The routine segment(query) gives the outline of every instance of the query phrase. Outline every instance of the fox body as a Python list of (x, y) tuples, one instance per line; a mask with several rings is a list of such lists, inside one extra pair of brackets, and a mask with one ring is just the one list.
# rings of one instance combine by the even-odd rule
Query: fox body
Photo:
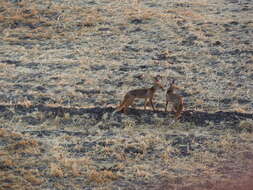
[(144, 110), (146, 110), (146, 106), (149, 101), (153, 109), (154, 112), (155, 110), (153, 103), (153, 98), (155, 93), (157, 89), (163, 89), (163, 87), (161, 83), (156, 79), (155, 78), (153, 86), (150, 88), (144, 88), (131, 90), (125, 94), (124, 98), (120, 105), (118, 106), (117, 111), (121, 111), (123, 110), (125, 114), (127, 109), (130, 105), (132, 105), (135, 99), (137, 98), (144, 99)]
[(171, 84), (170, 82), (170, 86), (167, 91), (166, 96), (166, 100), (165, 113), (167, 110), (167, 106), (169, 102), (172, 103), (172, 111), (177, 113), (176, 114), (175, 116), (177, 120), (180, 117), (183, 110), (183, 98), (179, 95), (175, 93), (174, 94), (174, 89), (178, 89), (178, 87), (174, 85), (174, 79)]

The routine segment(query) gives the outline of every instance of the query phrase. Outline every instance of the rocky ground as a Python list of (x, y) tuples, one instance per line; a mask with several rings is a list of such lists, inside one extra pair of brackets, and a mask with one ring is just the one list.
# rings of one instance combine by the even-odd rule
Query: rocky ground
[[(209, 1), (203, 0), (189, 1), (160, 0), (156, 1), (128, 0), (113, 1), (107, 0), (76, 1), (62, 0), (2, 0), (0, 4), (0, 167), (0, 189), (148, 189), (152, 190), (169, 189), (250, 189), (253, 171), (252, 167), (253, 151), (253, 34), (253, 3), (248, 0), (219, 0)], [(174, 120), (173, 113), (164, 113), (165, 91), (157, 91), (154, 101), (157, 111), (143, 110), (143, 100), (136, 101), (134, 107), (129, 109), (128, 114), (113, 113), (115, 108), (129, 89), (148, 87), (152, 86), (152, 76), (160, 75), (166, 88), (171, 79), (176, 79), (176, 84), (181, 88), (177, 92), (184, 97), (185, 111), (179, 121)]]

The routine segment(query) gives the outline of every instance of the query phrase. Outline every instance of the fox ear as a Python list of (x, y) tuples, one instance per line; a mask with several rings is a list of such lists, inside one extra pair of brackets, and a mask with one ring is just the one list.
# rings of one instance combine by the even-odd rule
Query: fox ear
[(175, 84), (175, 79), (173, 79), (171, 83), (171, 84)]

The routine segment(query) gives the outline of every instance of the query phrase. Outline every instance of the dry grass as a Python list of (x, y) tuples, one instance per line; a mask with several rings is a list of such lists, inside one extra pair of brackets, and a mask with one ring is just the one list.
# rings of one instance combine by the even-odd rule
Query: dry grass
[[(253, 3), (245, 1), (241, 4), (215, 0), (211, 2), (206, 0), (188, 1), (152, 1), (132, 0), (110, 1), (67, 1), (46, 1), (23, 0), (19, 2), (5, 0), (0, 2), (0, 103), (0, 189), (162, 189), (225, 189), (224, 185), (232, 189), (235, 181), (242, 176), (242, 181), (238, 183), (238, 189), (248, 185), (251, 170), (252, 152), (252, 83), (252, 44), (250, 34), (252, 25), (250, 11)], [(158, 111), (154, 113), (151, 109), (143, 111), (143, 101), (136, 101), (128, 116), (120, 113), (111, 114), (126, 92), (132, 89), (152, 86), (153, 75), (161, 75), (166, 86), (171, 78), (175, 78), (177, 85), (181, 87), (177, 92), (184, 97), (186, 111), (180, 121), (174, 121), (172, 113), (164, 113), (164, 92), (159, 91), (154, 98), (155, 106)]]
[(245, 121), (241, 121), (239, 127), (243, 130), (245, 130), (247, 132), (253, 132), (253, 121), (251, 120), (247, 120)]
[(107, 183), (113, 180), (116, 180), (118, 177), (119, 176), (111, 171), (109, 171), (103, 170), (105, 171), (100, 171), (92, 170), (94, 171), (90, 171), (90, 174), (89, 172), (88, 177), (91, 182), (100, 184), (103, 183)]
[[(1, 176), (1, 183), (0, 188), (6, 189), (17, 189), (17, 187), (20, 189), (32, 189), (33, 186), (35, 190), (36, 188), (44, 182), (44, 178), (45, 176), (43, 172), (38, 170), (37, 166), (41, 164), (46, 160), (40, 160), (40, 163), (37, 163), (36, 156), (41, 155), (40, 145), (38, 145), (37, 141), (33, 139), (26, 139), (22, 137), (22, 135), (8, 131), (10, 130), (1, 129), (2, 133), (3, 134), (1, 138), (7, 145), (3, 148), (1, 148), (1, 155), (0, 164), (2, 169), (0, 174)], [(26, 154), (30, 154), (29, 158), (26, 158)], [(33, 148), (37, 147), (37, 149)]]
[(52, 176), (59, 177), (64, 177), (64, 172), (59, 165), (55, 164), (56, 163), (51, 163), (50, 166), (50, 173)]
[(33, 185), (38, 186), (36, 185), (40, 185), (44, 182), (42, 177), (40, 175), (38, 171), (34, 172), (33, 170), (33, 172), (29, 171), (26, 171), (24, 175), (24, 178)]

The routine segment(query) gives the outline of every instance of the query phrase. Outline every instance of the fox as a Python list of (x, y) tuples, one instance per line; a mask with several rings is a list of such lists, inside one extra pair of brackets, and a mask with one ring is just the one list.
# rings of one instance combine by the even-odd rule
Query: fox
[(148, 101), (151, 105), (154, 112), (155, 110), (155, 108), (153, 104), (153, 99), (155, 92), (159, 89), (160, 89), (164, 90), (164, 86), (162, 84), (159, 80), (158, 77), (154, 77), (153, 80), (153, 86), (149, 88), (144, 88), (136, 89), (128, 91), (124, 97), (122, 102), (121, 103), (117, 108), (116, 111), (119, 112), (123, 110), (123, 111), (126, 115), (127, 111), (127, 108), (131, 105), (132, 105), (135, 99), (137, 98), (144, 99), (144, 110), (146, 110), (146, 108)]
[(173, 81), (169, 84), (170, 86), (167, 91), (166, 94), (166, 99), (165, 112), (167, 112), (167, 106), (170, 101), (172, 104), (172, 112), (173, 112), (177, 113), (175, 114), (175, 118), (178, 119), (181, 117), (181, 114), (184, 108), (184, 107), (183, 103), (184, 104), (182, 96), (179, 95), (174, 93), (174, 89), (179, 89), (175, 84), (175, 80), (171, 80)]

